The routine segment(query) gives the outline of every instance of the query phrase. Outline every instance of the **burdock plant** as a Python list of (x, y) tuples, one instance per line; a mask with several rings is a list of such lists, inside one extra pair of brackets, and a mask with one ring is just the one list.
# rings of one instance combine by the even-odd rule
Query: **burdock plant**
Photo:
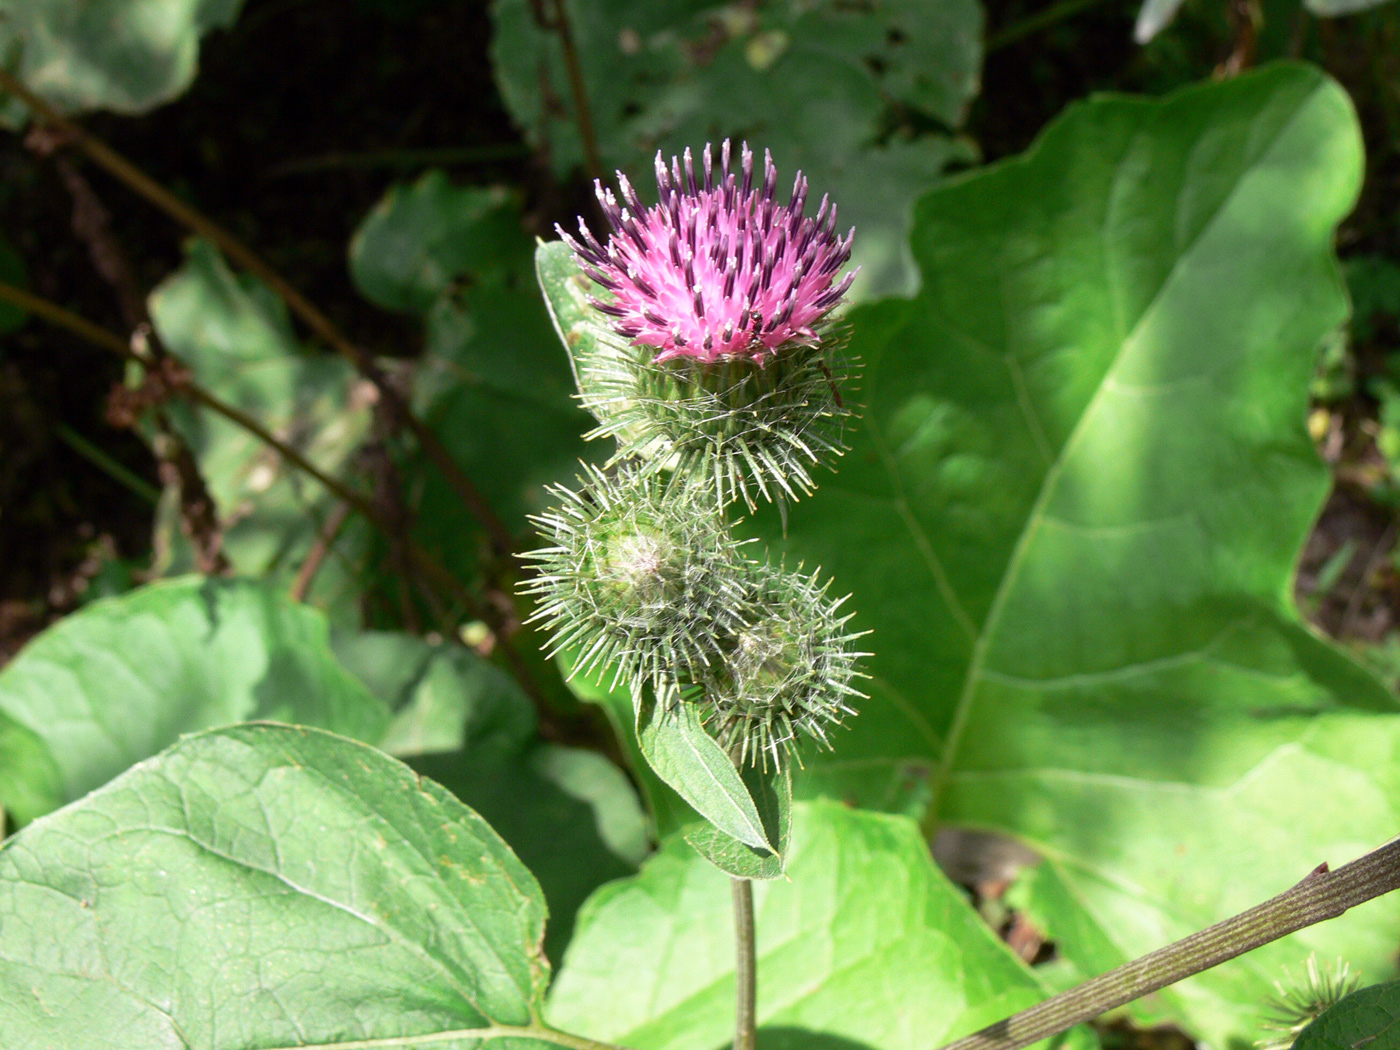
[[(726, 512), (738, 501), (753, 509), (759, 496), (780, 506), (816, 488), (812, 470), (842, 454), (852, 372), (835, 315), (856, 274), (847, 271), (854, 231), (838, 236), (835, 206), (825, 196), (809, 216), (807, 180), (799, 172), (786, 203), (777, 198), (777, 169), (766, 153), (760, 181), (746, 143), (735, 167), (727, 140), (716, 164), (707, 144), (697, 171), (690, 149), (667, 165), (656, 157), (657, 203), (646, 208), (624, 174), (618, 172), (618, 195), (597, 183), (598, 200), (612, 230), (601, 242), (580, 219), (578, 239), (560, 230), (573, 276), (544, 285), (569, 350), (583, 404), (599, 422), (591, 437), (613, 437), (617, 448), (605, 468), (585, 467), (575, 488), (556, 488), (557, 507), (534, 519), (549, 544), (533, 555), (539, 571), (525, 586), (538, 602), (535, 619), (544, 623), (575, 674), (605, 670), (630, 689), (640, 748), (652, 768), (709, 822), (686, 830), (688, 840), (734, 878), (740, 966), (738, 1048), (753, 1047), (752, 878), (780, 875), (787, 847), (791, 767), (803, 745), (830, 748), (832, 731), (855, 711), (859, 636), (819, 575), (753, 558), (732, 535)], [(542, 246), (541, 265), (557, 256)]]

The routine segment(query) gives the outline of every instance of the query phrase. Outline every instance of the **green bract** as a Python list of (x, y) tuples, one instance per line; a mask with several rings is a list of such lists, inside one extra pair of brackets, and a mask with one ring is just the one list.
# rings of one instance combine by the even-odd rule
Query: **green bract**
[(656, 363), (652, 347), (627, 345), (609, 332), (595, 335), (595, 350), (579, 371), (590, 379), (581, 392), (582, 403), (600, 422), (588, 437), (613, 437), (619, 441), (618, 459), (639, 456), (669, 459), (678, 472), (702, 478), (722, 506), (740, 500), (754, 509), (757, 495), (768, 501), (810, 494), (816, 486), (810, 469), (845, 452), (843, 434), (851, 412), (841, 386), (851, 378), (849, 365), (840, 353), (840, 342), (828, 332), (820, 346), (789, 345), (762, 365), (742, 358), (711, 363), (685, 358)]

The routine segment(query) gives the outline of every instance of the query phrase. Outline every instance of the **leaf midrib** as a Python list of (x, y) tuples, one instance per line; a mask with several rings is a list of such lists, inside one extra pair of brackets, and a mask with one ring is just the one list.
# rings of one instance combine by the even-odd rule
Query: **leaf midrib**
[[(926, 832), (933, 830), (941, 813), (942, 803), (981, 678), (990, 642), (999, 626), (1001, 615), (1034, 535), (1038, 533), (1049, 502), (1072, 455), (1087, 428), (1085, 423), (1095, 415), (1106, 390), (1123, 360), (1125, 349), (1133, 342), (1142, 325), (1204, 237), (1231, 206), (1244, 183), (1286, 137), (1318, 92), (1315, 87), (1295, 108), (1262, 149), (1241, 170), (1230, 189), (1207, 221), (1203, 222), (1189, 242), (1185, 244), (1151, 298), (1147, 300), (1132, 326), (1120, 339), (1112, 361), (1044, 477), (1025, 524), (1016, 541), (981, 630), (976, 639), (937, 770), (924, 823)], [(1105, 285), (1113, 292), (1115, 270), (1103, 254), (1103, 272)], [(1123, 166), (1120, 158), (1111, 185), (1122, 177)], [(1117, 318), (1119, 297), (1111, 293)]]

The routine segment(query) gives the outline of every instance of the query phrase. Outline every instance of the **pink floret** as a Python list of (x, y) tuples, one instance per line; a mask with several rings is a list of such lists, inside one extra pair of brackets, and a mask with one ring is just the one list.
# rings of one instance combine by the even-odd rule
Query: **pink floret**
[(753, 155), (744, 143), (739, 173), (730, 173), (730, 142), (723, 142), (718, 171), (706, 145), (698, 182), (690, 149), (667, 170), (658, 151), (655, 164), (660, 203), (645, 210), (625, 175), (617, 173), (622, 206), (611, 191), (596, 183), (597, 195), (613, 231), (602, 246), (580, 219), (581, 244), (559, 229), (589, 277), (613, 294), (605, 299), (589, 297), (592, 305), (610, 316), (613, 329), (636, 344), (656, 347), (656, 361), (687, 357), (709, 362), (738, 356), (761, 363), (788, 344), (818, 345), (821, 321), (839, 304), (854, 279), (855, 270), (838, 281), (837, 274), (850, 258), (854, 229), (843, 239), (835, 235), (836, 208), (824, 196), (815, 217), (805, 217), (807, 180), (798, 172), (788, 204), (776, 201), (776, 167), (766, 150), (763, 184), (753, 186)]

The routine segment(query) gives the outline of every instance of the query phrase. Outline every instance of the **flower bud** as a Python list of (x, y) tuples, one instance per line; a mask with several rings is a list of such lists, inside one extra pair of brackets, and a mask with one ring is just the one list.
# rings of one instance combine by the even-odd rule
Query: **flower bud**
[(709, 495), (686, 481), (627, 466), (613, 477), (586, 465), (579, 492), (558, 486), (550, 491), (562, 501), (552, 512), (531, 519), (553, 545), (526, 556), (539, 563), (539, 573), (521, 588), (536, 597), (540, 606), (530, 621), (542, 621), (553, 636), (551, 655), (567, 648), (577, 651), (574, 673), (613, 666), (615, 682), (626, 681), (634, 691), (663, 671), (697, 680), (709, 672), (736, 626), (743, 593), (738, 550)]
[(857, 660), (867, 654), (855, 651), (853, 643), (865, 633), (846, 630), (851, 616), (838, 613), (845, 598), (832, 601), (825, 595), (830, 584), (818, 584), (817, 578), (751, 562), (741, 625), (735, 632), (720, 664), (714, 667), (703, 683), (707, 725), (719, 741), (740, 762), (781, 763), (785, 754), (795, 752), (802, 735), (829, 749), (828, 731), (854, 712), (850, 700), (865, 697), (852, 683), (867, 676), (855, 669)]

